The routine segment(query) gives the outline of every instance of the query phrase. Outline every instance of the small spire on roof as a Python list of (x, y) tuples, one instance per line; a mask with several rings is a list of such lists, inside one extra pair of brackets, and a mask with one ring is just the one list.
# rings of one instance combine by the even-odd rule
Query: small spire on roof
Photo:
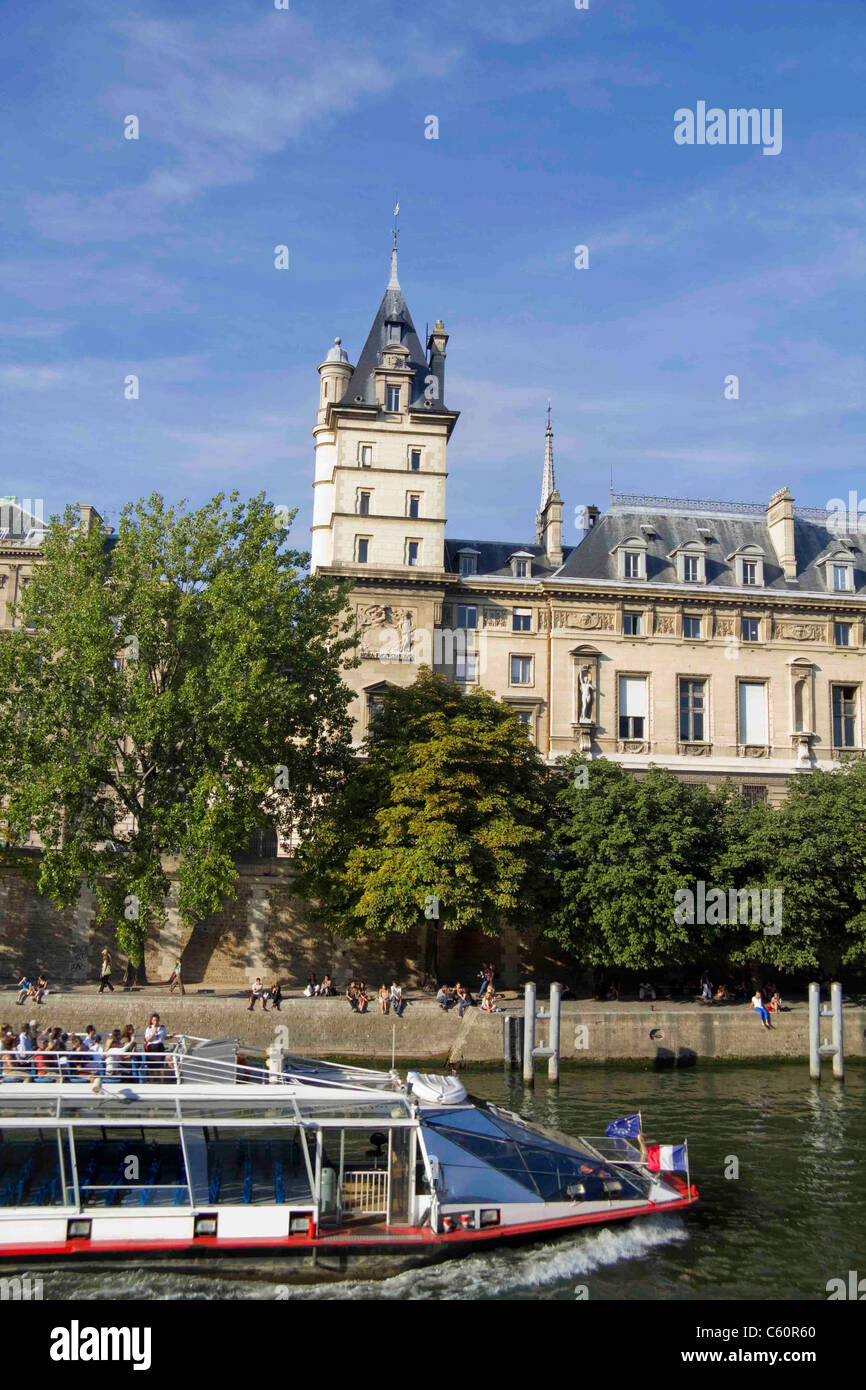
[(397, 246), (399, 231), (396, 221), (400, 210), (399, 200), (395, 200), (394, 212), (395, 224), (392, 230), (393, 234), (393, 244), (391, 256), (391, 263), (390, 276), (387, 289), (400, 289), (397, 268)]
[(553, 457), (553, 433), (551, 423), (551, 404), (548, 400), (547, 409), (547, 422), (545, 434), (545, 451), (539, 512), (543, 512), (547, 502), (555, 489), (555, 483)]

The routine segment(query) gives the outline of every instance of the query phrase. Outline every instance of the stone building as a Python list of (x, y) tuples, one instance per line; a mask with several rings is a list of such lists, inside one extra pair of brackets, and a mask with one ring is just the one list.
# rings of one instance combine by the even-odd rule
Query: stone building
[(409, 684), (422, 663), (444, 672), (466, 689), (481, 685), (512, 706), (546, 760), (577, 750), (615, 760), (638, 774), (657, 763), (690, 780), (713, 784), (730, 779), (753, 799), (779, 799), (791, 775), (863, 753), (863, 670), (866, 563), (857, 526), (848, 531), (837, 513), (797, 507), (784, 486), (765, 504), (619, 495), (604, 512), (587, 506), (579, 545), (563, 546), (563, 501), (556, 484), (549, 410), (534, 538), (497, 542), (446, 537), (447, 446), (458, 415), (447, 407), (444, 366), (448, 335), (438, 319), (423, 351), (399, 283), (395, 249), (388, 286), (356, 367), (338, 339), (320, 366), (311, 562), (316, 571), (350, 578), (361, 665), (349, 672), (357, 740), (363, 739), (388, 684)]

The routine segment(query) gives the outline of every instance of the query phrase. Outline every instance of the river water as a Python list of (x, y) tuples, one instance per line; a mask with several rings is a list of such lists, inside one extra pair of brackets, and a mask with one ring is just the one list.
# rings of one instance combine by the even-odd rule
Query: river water
[(540, 1078), (533, 1092), (524, 1090), (516, 1074), (497, 1068), (465, 1070), (463, 1078), (472, 1093), (573, 1135), (602, 1133), (611, 1119), (640, 1110), (648, 1140), (677, 1143), (688, 1137), (692, 1181), (699, 1187), (702, 1201), (688, 1212), (587, 1231), (531, 1246), (491, 1251), (374, 1280), (348, 1277), (342, 1283), (282, 1283), (278, 1261), (215, 1260), (181, 1269), (115, 1266), (104, 1272), (42, 1269), (46, 1299), (310, 1299), (367, 1298), (387, 1300), (545, 1299), (638, 1300), (827, 1300), (826, 1281), (866, 1268), (866, 1067), (850, 1066), (844, 1085), (828, 1080), (813, 1086), (804, 1063), (726, 1066), (664, 1071), (618, 1066), (569, 1069), (556, 1089)]

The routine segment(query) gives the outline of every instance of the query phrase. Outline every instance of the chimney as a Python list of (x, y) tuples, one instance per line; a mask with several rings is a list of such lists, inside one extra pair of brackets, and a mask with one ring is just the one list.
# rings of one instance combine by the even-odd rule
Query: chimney
[(795, 545), (793, 498), (788, 488), (784, 487), (771, 496), (767, 511), (767, 525), (773, 547), (786, 579), (793, 580), (797, 579), (797, 565)]
[(427, 345), (429, 366), (429, 375), (435, 378), (436, 386), (428, 381), (425, 385), (425, 396), (428, 401), (444, 406), (444, 385), (446, 348), (449, 338), (441, 319), (437, 319), (429, 336)]
[(100, 527), (102, 523), (101, 517), (94, 507), (88, 504), (79, 504), (80, 518), (81, 530), (88, 533), (93, 526)]

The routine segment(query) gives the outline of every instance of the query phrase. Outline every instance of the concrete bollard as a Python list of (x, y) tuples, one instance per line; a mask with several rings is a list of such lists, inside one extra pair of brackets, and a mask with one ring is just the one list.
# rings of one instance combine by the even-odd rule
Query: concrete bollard
[(844, 1064), (843, 1035), (842, 988), (841, 982), (832, 982), (831, 987), (831, 1006), (832, 1010), (831, 1041), (836, 1050), (832, 1060), (834, 1078), (844, 1080), (845, 1069)]
[(503, 1029), (503, 1060), (506, 1066), (512, 1066), (514, 1059), (514, 1030), (513, 1026), (514, 1020), (510, 1014), (505, 1013), (502, 1017)]
[(814, 982), (809, 984), (808, 1021), (809, 1063), (810, 1078), (814, 1081), (821, 1081), (820, 1030), (820, 986)]
[(534, 1060), (536, 1012), (536, 986), (534, 982), (529, 982), (525, 985), (524, 1006), (523, 1072), (523, 1080), (526, 1085), (534, 1085)]
[(560, 1047), (560, 1029), (562, 984), (552, 982), (550, 990), (550, 1009), (549, 1046), (553, 1053), (548, 1060), (548, 1080), (552, 1083), (559, 1083)]
[(268, 1046), (266, 1054), (267, 1061), (268, 1079), (271, 1084), (279, 1084), (282, 1076), (283, 1050), (280, 1042), (274, 1041)]

